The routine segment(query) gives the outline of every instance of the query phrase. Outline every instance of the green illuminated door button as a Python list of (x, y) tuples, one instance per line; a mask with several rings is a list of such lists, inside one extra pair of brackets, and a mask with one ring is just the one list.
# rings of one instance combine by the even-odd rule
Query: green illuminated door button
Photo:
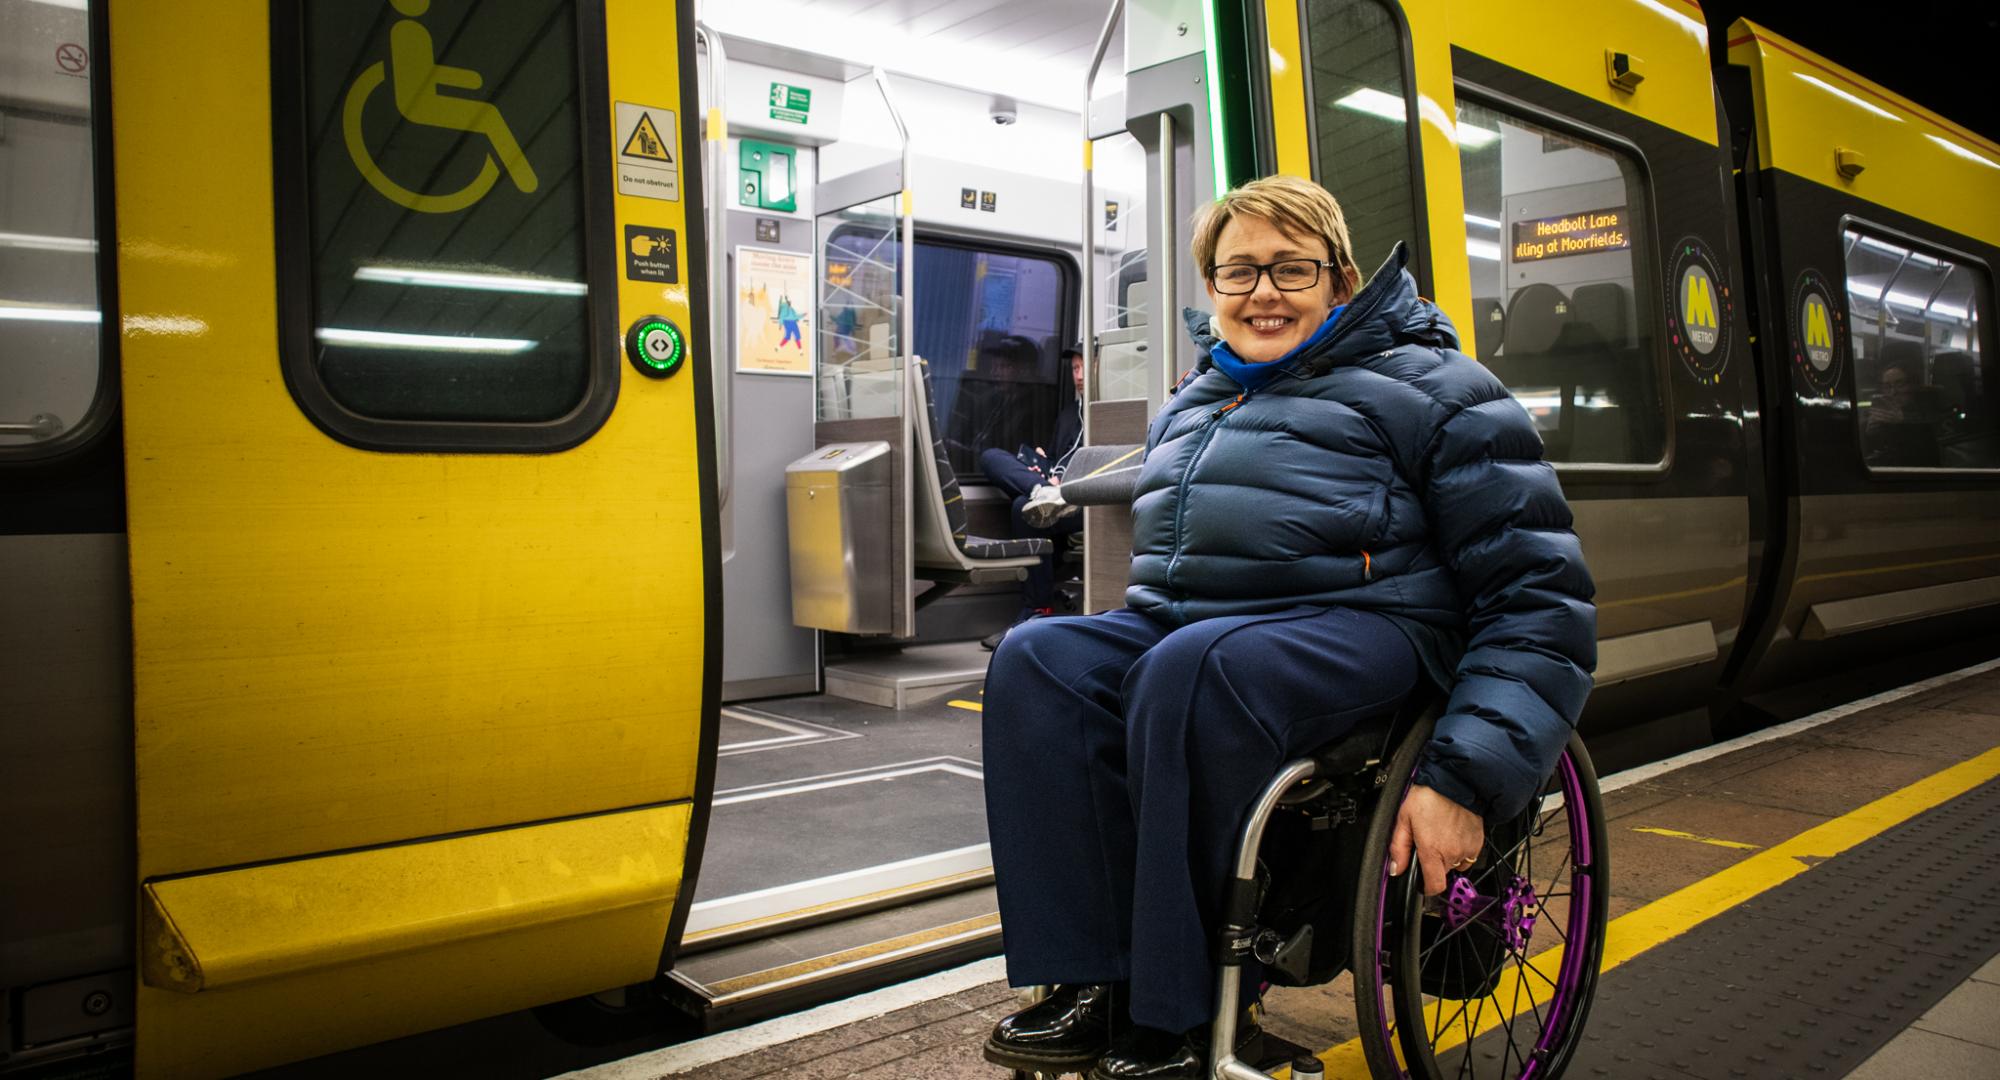
[(672, 375), (680, 369), (685, 353), (685, 339), (679, 328), (668, 319), (658, 316), (646, 316), (635, 322), (626, 335), (626, 351), (633, 366), (643, 374), (655, 378), (664, 378)]

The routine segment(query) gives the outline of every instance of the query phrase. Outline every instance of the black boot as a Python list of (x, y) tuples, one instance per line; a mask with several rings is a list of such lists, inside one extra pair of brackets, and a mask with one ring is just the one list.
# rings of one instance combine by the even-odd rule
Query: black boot
[(1124, 1028), (1122, 985), (1113, 984), (1058, 985), (1049, 997), (1000, 1021), (987, 1042), (983, 1055), (991, 1063), (1022, 1071), (1052, 1073), (1079, 1072), (1090, 1068), (1109, 1048), (1112, 1025)]
[[(1210, 1026), (1202, 1025), (1186, 1033), (1175, 1034), (1143, 1026), (1134, 1026), (1124, 1031), (1090, 1074), (1091, 1080), (1205, 1080), (1210, 1049)], [(1251, 1010), (1246, 1008), (1239, 1017), (1234, 1053), (1242, 1058), (1262, 1034)]]

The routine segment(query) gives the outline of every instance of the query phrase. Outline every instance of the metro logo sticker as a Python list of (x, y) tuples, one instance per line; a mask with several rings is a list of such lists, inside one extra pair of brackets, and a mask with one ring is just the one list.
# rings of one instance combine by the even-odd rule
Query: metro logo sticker
[(1802, 271), (1793, 289), (1788, 314), (1791, 333), (1790, 351), (1794, 370), (1815, 395), (1824, 397), (1832, 394), (1843, 373), (1848, 335), (1843, 311), (1834, 302), (1832, 288), (1824, 276), (1814, 268)]
[(1703, 386), (1719, 386), (1730, 357), (1733, 319), (1733, 297), (1726, 276), (1705, 243), (1692, 236), (1683, 238), (1672, 247), (1666, 282), (1669, 344), (1691, 376)]

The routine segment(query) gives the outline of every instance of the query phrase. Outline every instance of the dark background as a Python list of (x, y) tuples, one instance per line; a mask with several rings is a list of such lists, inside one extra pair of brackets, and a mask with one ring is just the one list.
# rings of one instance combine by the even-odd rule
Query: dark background
[(1989, 139), (2000, 143), (2000, 0), (1892, 0), (1863, 3), (1822, 0), (1816, 3), (1785, 0), (1729, 2), (1702, 0), (1714, 54), (1726, 53), (1729, 25), (1740, 17), (1748, 19), (1885, 87), (1939, 115)]

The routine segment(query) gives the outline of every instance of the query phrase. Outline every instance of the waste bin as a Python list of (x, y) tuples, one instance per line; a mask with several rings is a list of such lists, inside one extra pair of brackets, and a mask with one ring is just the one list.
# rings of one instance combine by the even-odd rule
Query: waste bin
[(786, 466), (786, 491), (793, 620), (798, 626), (851, 633), (888, 633), (893, 631), (892, 494), (893, 461), (888, 442), (830, 443)]

